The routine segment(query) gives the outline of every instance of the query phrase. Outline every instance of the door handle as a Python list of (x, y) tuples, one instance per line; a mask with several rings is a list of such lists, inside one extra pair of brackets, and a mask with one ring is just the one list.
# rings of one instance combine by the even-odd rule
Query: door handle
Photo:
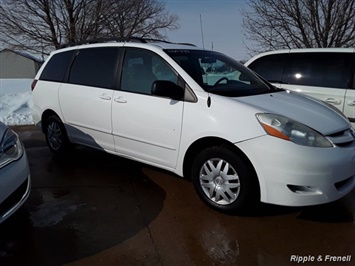
[(117, 98), (114, 98), (114, 101), (118, 103), (127, 103), (127, 100), (126, 100), (122, 97), (121, 96)]
[(355, 106), (355, 101), (348, 101), (348, 105), (351, 106)]
[(340, 103), (343, 101), (339, 100), (338, 100), (334, 98), (327, 98), (326, 100), (325, 98), (325, 102), (330, 103), (336, 105), (342, 104)]
[(106, 100), (111, 100), (111, 97), (110, 96), (106, 94), (102, 94), (100, 97), (101, 99)]

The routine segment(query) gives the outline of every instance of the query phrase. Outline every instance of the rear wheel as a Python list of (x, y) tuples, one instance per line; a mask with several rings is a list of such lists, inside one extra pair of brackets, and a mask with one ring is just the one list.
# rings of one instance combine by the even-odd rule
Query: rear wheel
[(207, 148), (199, 153), (193, 164), (192, 171), (192, 179), (195, 189), (202, 200), (211, 207), (219, 211), (226, 213), (234, 213), (246, 210), (253, 207), (259, 200), (259, 185), (254, 171), (245, 160), (232, 151), (224, 147), (216, 146)]
[(46, 139), (47, 144), (49, 148), (53, 153), (57, 155), (61, 155), (65, 153), (70, 149), (71, 145), (67, 136), (67, 134), (64, 125), (60, 119), (57, 116), (53, 115), (46, 120), (45, 125), (44, 131)]

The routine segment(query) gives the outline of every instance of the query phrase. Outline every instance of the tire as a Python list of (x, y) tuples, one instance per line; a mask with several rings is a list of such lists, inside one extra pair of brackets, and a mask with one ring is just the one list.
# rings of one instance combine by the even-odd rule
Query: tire
[(229, 149), (222, 146), (216, 146), (207, 148), (199, 153), (193, 163), (191, 171), (191, 177), (196, 191), (202, 201), (214, 209), (224, 213), (230, 214), (243, 213), (251, 210), (256, 206), (260, 199), (260, 193), (259, 184), (254, 170), (245, 160)]
[(71, 145), (68, 138), (66, 130), (60, 118), (55, 115), (52, 115), (46, 120), (44, 130), (46, 141), (50, 151), (56, 155), (62, 155), (67, 153), (71, 147)]

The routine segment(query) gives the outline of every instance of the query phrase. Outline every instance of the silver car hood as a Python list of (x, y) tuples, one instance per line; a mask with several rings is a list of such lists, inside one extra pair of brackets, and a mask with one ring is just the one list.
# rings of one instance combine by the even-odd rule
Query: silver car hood
[(245, 97), (234, 98), (238, 101), (255, 107), (267, 113), (278, 114), (292, 119), (310, 127), (325, 135), (329, 135), (349, 128), (349, 123), (345, 117), (335, 111), (325, 103), (317, 99), (294, 92), (283, 91), (279, 92)]

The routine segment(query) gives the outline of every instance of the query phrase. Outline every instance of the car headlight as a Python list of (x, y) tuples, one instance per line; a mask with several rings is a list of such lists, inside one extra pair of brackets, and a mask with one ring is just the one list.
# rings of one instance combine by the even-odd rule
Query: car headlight
[(14, 133), (11, 129), (7, 129), (4, 135), (2, 140), (0, 140), (0, 168), (1, 168), (10, 163), (14, 161), (19, 159), (22, 155), (23, 153), (23, 149), (22, 144), (19, 138), (16, 133)]
[(300, 145), (314, 147), (324, 147), (322, 148), (330, 147), (334, 147), (332, 143), (320, 133), (298, 122), (283, 116), (271, 114), (263, 113), (261, 114), (257, 114), (256, 116), (258, 120), (264, 129), (269, 135), (293, 142), (294, 143)]

